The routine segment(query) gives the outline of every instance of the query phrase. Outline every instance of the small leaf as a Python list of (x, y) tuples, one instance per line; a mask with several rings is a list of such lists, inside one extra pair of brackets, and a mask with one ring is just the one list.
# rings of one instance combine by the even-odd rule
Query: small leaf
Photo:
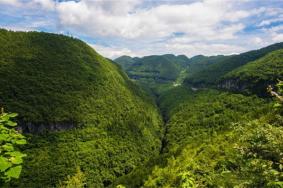
[(22, 140), (18, 140), (17, 139), (16, 144), (21, 145), (25, 145), (27, 143), (25, 139), (20, 139)]
[(19, 178), (22, 168), (21, 166), (18, 166), (10, 168), (6, 173), (5, 171), (5, 174), (6, 176), (14, 178)]
[(18, 156), (16, 157), (14, 157), (10, 158), (10, 161), (14, 164), (19, 164), (23, 163), (22, 157)]
[(8, 151), (14, 151), (14, 148), (12, 144), (6, 143), (8, 144), (6, 144), (2, 146), (3, 150)]
[(6, 125), (7, 123), (7, 125), (12, 127), (17, 126), (17, 123), (16, 123), (12, 121), (7, 121)]
[(7, 141), (9, 138), (9, 134), (0, 134), (0, 141)]
[(13, 118), (19, 115), (16, 113), (11, 113), (7, 115), (12, 118)]
[(12, 166), (12, 165), (6, 158), (2, 157), (0, 157), (0, 171), (3, 172)]
[(9, 120), (9, 116), (5, 113), (1, 115), (0, 116), (0, 122), (5, 122)]
[(9, 155), (15, 157), (24, 157), (27, 155), (25, 154), (24, 154), (18, 151), (14, 151), (10, 152), (6, 152), (6, 155)]

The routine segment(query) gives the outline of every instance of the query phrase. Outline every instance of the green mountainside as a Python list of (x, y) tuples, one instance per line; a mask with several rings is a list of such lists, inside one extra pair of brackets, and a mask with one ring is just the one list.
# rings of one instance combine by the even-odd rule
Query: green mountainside
[(133, 84), (118, 66), (96, 53), (93, 49), (80, 40), (61, 35), (33, 32), (12, 32), (0, 29), (0, 102), (7, 111), (17, 112), (19, 116), (18, 120), (25, 133), (33, 133), (28, 135), (28, 143), (23, 152), (27, 154), (23, 168), (23, 172), (19, 180), (12, 182), (12, 187), (37, 187), (41, 185), (48, 187), (54, 187), (61, 181), (65, 181), (69, 175), (73, 175), (79, 167), (87, 178), (87, 184), (91, 187), (102, 187), (110, 184), (118, 177), (128, 173), (137, 166), (142, 164), (150, 158), (158, 153), (160, 149), (160, 140), (162, 129), (161, 125), (162, 121), (158, 111), (152, 101), (140, 88)]
[(228, 56), (219, 55), (217, 56), (209, 56), (197, 55), (199, 56), (195, 56), (191, 58), (190, 57), (188, 68), (188, 75), (191, 75), (200, 71), (206, 68), (211, 65), (220, 61), (222, 61), (230, 57)]
[(157, 55), (147, 56), (140, 58), (132, 58), (128, 56), (122, 56), (114, 60), (116, 62), (127, 72), (128, 76), (134, 80), (138, 81), (141, 86), (146, 88), (153, 89), (153, 93), (158, 93), (163, 90), (163, 88), (171, 87), (173, 84), (173, 82), (177, 80), (179, 76), (182, 71), (187, 69), (187, 62), (190, 60), (186, 56), (182, 55), (177, 56), (170, 54), (166, 54), (164, 55)]
[(129, 56), (123, 56), (116, 58), (114, 61), (120, 65), (124, 70), (126, 70), (132, 66), (139, 58), (133, 58)]
[(215, 56), (206, 56), (200, 55), (189, 58), (183, 55), (175, 56), (171, 54), (167, 54), (163, 55), (158, 55), (146, 56), (141, 58), (135, 57), (133, 58), (129, 56), (122, 56), (114, 60), (117, 63), (126, 71), (130, 78), (136, 81), (145, 89), (150, 89), (155, 95), (159, 95), (163, 92), (171, 88), (182, 84), (183, 80), (189, 75), (193, 75), (194, 73), (204, 69), (208, 66), (215, 63), (228, 58), (228, 56), (221, 56), (223, 55)]
[[(142, 58), (122, 56), (113, 61), (103, 57), (89, 46), (80, 40), (62, 35), (34, 32), (14, 32), (0, 29), (0, 104), (6, 111), (19, 113), (18, 122), (29, 143), (19, 149), (28, 156), (24, 158), (21, 176), (7, 184), (0, 181), (0, 187), (74, 187), (153, 188), (226, 187), (264, 187), (273, 188), (283, 186), (283, 137), (282, 82), (276, 88), (277, 79), (282, 79), (283, 42), (262, 49), (231, 56), (197, 56), (190, 58), (168, 54), (148, 56)], [(267, 95), (266, 84), (271, 84), (277, 97), (277, 103)], [(0, 171), (5, 168), (0, 163)], [(0, 132), (0, 142), (3, 136)]]
[(195, 86), (205, 86), (205, 87), (213, 85), (217, 85), (217, 84), (221, 77), (233, 70), (248, 63), (264, 56), (270, 52), (283, 48), (283, 43), (277, 43), (264, 48), (243, 53), (242, 54), (229, 56), (229, 58), (224, 58), (221, 60), (208, 66), (204, 69), (198, 71), (188, 76), (185, 80), (186, 83), (191, 84)]
[(269, 53), (263, 57), (256, 60), (238, 68), (224, 75), (221, 80), (219, 84), (221, 88), (238, 91), (238, 90), (260, 94), (266, 93), (266, 89), (269, 84), (275, 84), (279, 78), (279, 80), (283, 80), (283, 50), (281, 49)]
[[(157, 158), (154, 158), (144, 166), (136, 169), (129, 174), (118, 179), (114, 185), (122, 184), (126, 187), (235, 187), (275, 187), (282, 184), (282, 164), (283, 138), (282, 115), (273, 109), (272, 104), (265, 100), (254, 96), (247, 97), (241, 94), (235, 94), (213, 90), (205, 89), (197, 91), (193, 91), (185, 87), (176, 87), (171, 92), (167, 91), (161, 98), (160, 104), (170, 107), (167, 110), (168, 118), (166, 126), (166, 134), (161, 155)], [(176, 101), (176, 96), (180, 96)]]
[[(259, 94), (254, 88), (260, 89), (261, 94), (268, 95), (266, 90), (267, 84), (275, 84), (277, 79), (282, 79), (283, 74), (282, 59), (282, 50), (276, 50), (282, 46), (282, 42), (257, 51), (248, 52), (240, 55), (226, 56), (215, 56), (210, 63), (205, 56), (195, 56), (195, 63), (188, 63), (187, 78), (182, 86), (175, 87), (162, 92), (156, 100), (162, 113), (165, 124), (165, 134), (162, 140), (161, 154), (157, 157), (150, 160), (145, 166), (137, 168), (129, 174), (118, 179), (113, 185), (123, 184), (127, 187), (254, 187), (282, 187), (283, 178), (282, 143), (283, 145), (282, 111), (274, 109), (273, 104), (270, 100), (251, 95), (253, 93)], [(191, 88), (192, 84), (189, 79), (196, 75), (205, 87), (211, 87), (210, 83), (214, 85), (218, 84), (218, 88), (229, 90), (231, 92), (227, 92), (211, 89)], [(234, 89), (221, 84), (231, 80), (239, 80), (237, 86), (241, 87), (245, 84), (246, 89), (251, 91), (249, 96), (233, 93), (233, 91), (239, 92), (244, 90), (238, 88)], [(207, 72), (208, 75), (198, 77), (200, 72)], [(206, 71), (212, 67), (216, 68), (212, 72)], [(202, 82), (202, 78), (206, 79), (213, 82)], [(217, 81), (221, 78), (221, 82)]]

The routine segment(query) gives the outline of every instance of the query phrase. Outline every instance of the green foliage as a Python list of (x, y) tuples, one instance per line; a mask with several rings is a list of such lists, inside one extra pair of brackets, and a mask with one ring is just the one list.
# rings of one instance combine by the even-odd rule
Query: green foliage
[(277, 124), (282, 121), (282, 116), (275, 116), (279, 119), (274, 121), (274, 112), (270, 109), (271, 105), (266, 105), (264, 101), (255, 97), (247, 97), (240, 95), (205, 90), (197, 93), (191, 100), (187, 98), (186, 102), (178, 107), (172, 115), (168, 124), (168, 132), (166, 137), (168, 141), (167, 149), (170, 155), (175, 157), (168, 157), (168, 161), (166, 165), (159, 165), (154, 168), (149, 177), (144, 183), (145, 187), (182, 187), (181, 181), (184, 174), (189, 180), (190, 186), (203, 187), (266, 187), (275, 184), (279, 185), (283, 178), (282, 153), (283, 134), (282, 124)]
[(79, 165), (86, 178), (86, 185), (92, 187), (102, 187), (110, 185), (116, 178), (129, 173), (135, 168), (159, 153), (162, 128), (161, 116), (150, 98), (139, 87), (132, 83), (123, 71), (115, 64), (96, 53), (90, 46), (79, 40), (61, 35), (33, 32), (15, 32), (0, 30), (0, 101), (10, 111), (17, 111), (20, 115), (19, 122), (25, 132), (34, 134), (28, 134), (29, 144), (24, 147), (24, 152), (28, 154), (20, 179), (10, 183), (10, 187), (36, 187), (40, 184), (50, 188), (58, 185), (59, 181), (66, 180), (68, 176), (76, 173), (75, 167)]
[[(163, 152), (158, 158), (153, 159), (143, 167), (135, 170), (131, 173), (123, 178), (118, 179), (117, 183), (121, 183), (127, 187), (242, 187), (268, 187), (277, 186), (281, 184), (283, 176), (282, 146), (283, 142), (282, 116), (272, 109), (273, 105), (264, 100), (254, 96), (248, 97), (240, 94), (236, 94), (221, 92), (214, 90), (199, 90), (194, 92), (187, 88), (183, 87), (179, 87), (165, 93), (161, 96), (160, 101), (162, 108), (166, 109), (169, 119), (166, 125), (167, 129), (165, 138), (167, 143)], [(179, 96), (179, 99), (173, 100)]]
[(204, 69), (202, 69), (188, 76), (186, 80), (185, 81), (186, 83), (191, 84), (198, 86), (206, 86), (217, 85), (218, 81), (226, 74), (233, 70), (246, 64), (262, 57), (273, 51), (283, 48), (283, 43), (277, 43), (261, 49), (247, 52), (237, 55), (233, 55), (228, 58), (224, 58), (219, 61), (212, 64), (208, 66)]
[(57, 187), (59, 188), (84, 188), (85, 186), (86, 177), (85, 176), (82, 172), (79, 167), (78, 167), (75, 175), (71, 177), (69, 176), (68, 176), (66, 181), (63, 183), (59, 183), (61, 184)]
[(159, 55), (147, 56), (140, 58), (132, 58), (128, 56), (122, 56), (114, 60), (116, 62), (122, 66), (129, 76), (131, 78), (138, 81), (138, 83), (147, 87), (148, 88), (152, 89), (155, 94), (161, 93), (164, 86), (167, 87), (172, 87), (174, 81), (182, 79), (183, 78), (179, 78), (181, 73), (186, 69), (189, 61), (187, 57), (183, 55), (175, 56), (171, 54), (167, 54), (165, 55)]
[(209, 66), (215, 63), (217, 63), (224, 60), (229, 58), (231, 56), (216, 55), (218, 56), (207, 56), (199, 55), (191, 58), (188, 66), (188, 76), (192, 75), (205, 69)]
[(230, 86), (229, 90), (235, 90), (241, 88), (241, 90), (246, 90), (247, 92), (251, 92), (263, 95), (266, 95), (266, 87), (271, 84), (275, 84), (278, 79), (283, 79), (283, 50), (276, 50), (255, 61), (251, 62), (232, 71), (225, 75), (221, 80), (222, 83), (227, 82), (227, 80), (233, 81), (233, 86)]
[[(209, 57), (199, 56), (189, 59), (184, 56), (165, 55), (140, 58), (122, 57), (116, 60), (128, 73), (131, 78), (136, 79), (139, 84), (155, 94), (159, 110), (153, 103), (153, 99), (131, 81), (119, 67), (109, 59), (105, 59), (80, 40), (60, 35), (32, 32), (11, 32), (0, 29), (0, 101), (9, 109), (20, 113), (19, 122), (27, 133), (33, 132), (37, 134), (26, 134), (30, 142), (23, 148), (27, 156), (20, 179), (10, 182), (9, 187), (36, 187), (40, 186), (53, 187), (120, 187), (262, 187), (281, 187), (283, 179), (283, 128), (282, 114), (272, 108), (273, 104), (255, 96), (247, 96), (214, 90), (190, 88), (186, 86), (180, 86), (186, 74), (190, 74), (187, 83), (200, 84), (216, 84), (222, 76), (234, 70), (231, 74), (240, 79), (248, 75), (256, 80), (270, 79), (274, 74), (281, 78), (281, 50), (262, 57), (269, 52), (282, 48), (282, 42), (259, 50), (231, 56), (215, 56)], [(18, 176), (23, 155), (13, 151), (15, 145), (22, 145), (26, 143), (24, 137), (20, 137), (16, 142), (1, 145), (0, 171), (6, 176), (3, 180)], [(3, 115), (4, 120), (0, 124), (6, 130), (18, 134), (14, 129), (6, 129), (17, 125), (9, 119), (16, 114)], [(278, 96), (282, 96), (282, 83), (279, 84)], [(162, 122), (159, 109), (163, 116), (165, 125), (161, 127)], [(261, 57), (264, 58), (249, 63)], [(0, 139), (7, 138), (2, 135)], [(277, 73), (273, 67), (277, 67)]]
[(5, 182), (9, 182), (13, 178), (17, 179), (20, 176), (22, 168), (23, 158), (26, 157), (26, 154), (21, 153), (18, 148), (21, 145), (25, 145), (26, 143), (26, 138), (16, 130), (15, 131), (15, 126), (17, 126), (17, 123), (16, 123), (11, 119), (16, 117), (18, 115), (14, 113), (8, 113), (0, 112), (0, 185)]

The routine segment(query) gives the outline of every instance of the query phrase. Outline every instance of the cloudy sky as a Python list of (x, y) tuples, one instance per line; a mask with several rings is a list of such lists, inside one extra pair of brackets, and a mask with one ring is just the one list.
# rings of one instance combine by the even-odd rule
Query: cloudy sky
[(142, 56), (154, 54), (165, 54), (169, 53), (178, 54), (184, 54), (190, 57), (199, 54), (209, 55), (238, 53), (262, 47), (277, 42), (283, 42), (283, 0), (158, 0), (62, 0), (0, 0), (0, 27), (13, 30), (29, 31), (32, 30), (66, 34), (79, 38), (83, 40), (95, 48), (98, 52), (107, 57), (114, 58), (123, 55), (138, 56)]

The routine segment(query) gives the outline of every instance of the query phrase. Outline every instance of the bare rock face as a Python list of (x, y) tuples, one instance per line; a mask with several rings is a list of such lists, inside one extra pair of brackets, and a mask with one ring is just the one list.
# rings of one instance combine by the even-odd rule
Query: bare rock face
[(239, 79), (226, 79), (228, 80), (224, 80), (220, 82), (217, 86), (219, 87), (217, 88), (224, 89), (232, 91), (237, 91), (239, 92), (244, 90), (247, 89), (247, 85), (246, 85), (242, 83), (241, 83)]
[(268, 96), (267, 90), (265, 89), (269, 86), (267, 85), (275, 85), (276, 83), (276, 81), (268, 80), (258, 80), (254, 79), (246, 80), (241, 80), (238, 78), (230, 78), (232, 79), (227, 79), (220, 81), (217, 85), (218, 88), (221, 89), (230, 91), (235, 92), (246, 94), (255, 94), (259, 96), (264, 97)]
[(60, 122), (56, 123), (19, 123), (19, 128), (18, 128), (21, 132), (26, 133), (36, 134), (40, 134), (48, 132), (52, 132), (68, 130), (76, 127), (75, 123), (73, 122)]

